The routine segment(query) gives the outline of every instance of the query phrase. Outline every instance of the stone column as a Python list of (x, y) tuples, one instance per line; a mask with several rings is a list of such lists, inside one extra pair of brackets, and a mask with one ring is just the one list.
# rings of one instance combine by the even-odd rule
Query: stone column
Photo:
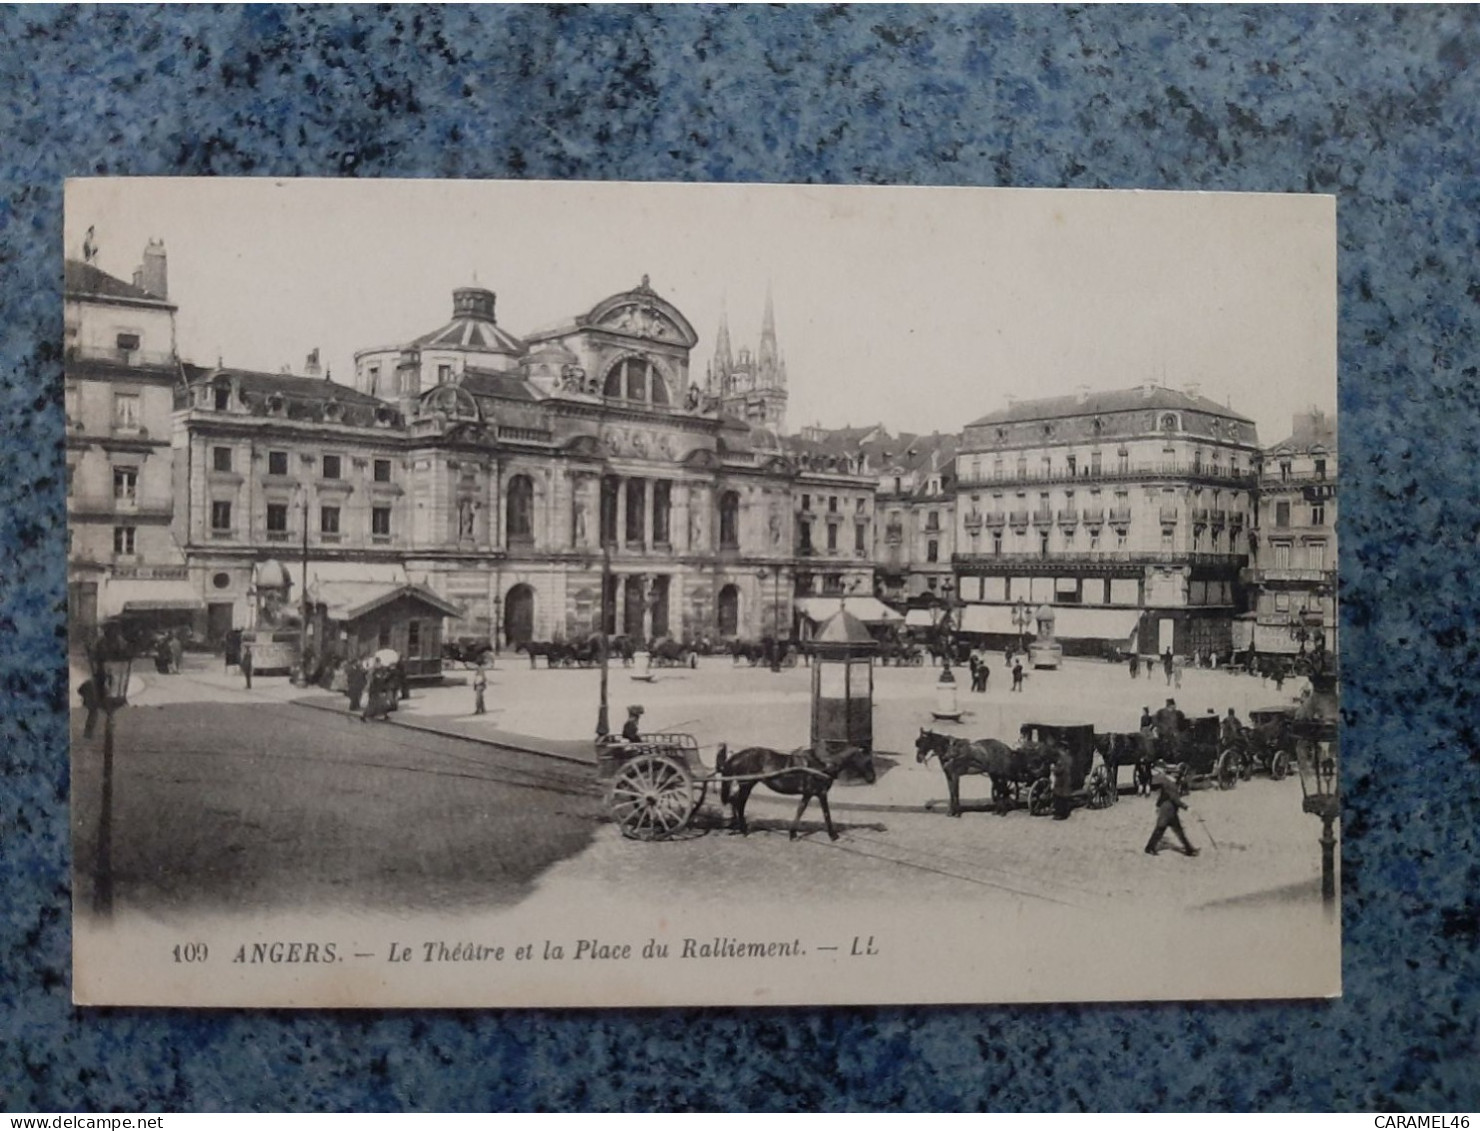
[(616, 547), (624, 547), (626, 543), (626, 508), (627, 482), (625, 478), (620, 476), (614, 476), (614, 487), (616, 495), (616, 527), (613, 540)]

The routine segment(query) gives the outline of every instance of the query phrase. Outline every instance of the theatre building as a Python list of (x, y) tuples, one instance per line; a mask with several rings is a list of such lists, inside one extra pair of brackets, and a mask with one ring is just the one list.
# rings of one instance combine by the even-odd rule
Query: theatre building
[(1131, 649), (1146, 654), (1228, 651), (1232, 644), (1234, 619), (1244, 605), (1239, 572), (1248, 562), (1259, 453), (1254, 422), (1196, 393), (1147, 384), (1136, 388), (1018, 402), (966, 425), (957, 457), (955, 564), (963, 633), (994, 646), (1016, 639), (1027, 618), (1045, 606), (1054, 610), (1056, 634), (1068, 654), (1107, 655)]

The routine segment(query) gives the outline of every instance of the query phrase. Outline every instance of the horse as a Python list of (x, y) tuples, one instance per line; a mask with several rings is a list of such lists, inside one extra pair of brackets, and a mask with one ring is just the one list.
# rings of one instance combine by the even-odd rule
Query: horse
[(959, 792), (961, 777), (971, 774), (984, 774), (991, 779), (995, 812), (1000, 816), (1008, 813), (1019, 784), (1035, 782), (1046, 776), (1057, 751), (1051, 744), (1026, 743), (1017, 749), (995, 739), (969, 740), (922, 729), (916, 741), (917, 763), (923, 764), (933, 755), (939, 759), (946, 777), (950, 796), (948, 813), (953, 817), (961, 816)]
[(517, 644), (514, 651), (526, 653), (529, 658), (531, 669), (535, 669), (537, 657), (543, 656), (546, 660), (547, 668), (555, 666), (563, 650), (563, 645), (554, 642), (534, 641), (525, 641)]
[(662, 637), (654, 640), (649, 650), (654, 666), (679, 666), (696, 667), (697, 663), (695, 651), (692, 646), (684, 645), (670, 637)]
[(820, 754), (806, 746), (787, 754), (766, 747), (749, 747), (730, 756), (722, 745), (717, 755), (716, 772), (721, 778), (721, 803), (732, 807), (735, 829), (748, 836), (745, 809), (749, 796), (757, 784), (765, 784), (771, 791), (788, 796), (802, 796), (788, 838), (796, 839), (801, 818), (813, 796), (817, 797), (822, 808), (826, 830), (832, 841), (839, 837), (831, 821), (828, 793), (835, 779), (846, 770), (854, 770), (870, 785), (877, 779), (869, 753), (858, 747), (849, 746), (835, 752), (825, 750)]
[(1138, 731), (1125, 733), (1102, 733), (1095, 736), (1095, 747), (1100, 753), (1110, 777), (1112, 788), (1118, 789), (1119, 766), (1130, 762), (1134, 767), (1133, 777), (1137, 795), (1150, 793), (1151, 771), (1154, 760), (1154, 739), (1149, 735)]

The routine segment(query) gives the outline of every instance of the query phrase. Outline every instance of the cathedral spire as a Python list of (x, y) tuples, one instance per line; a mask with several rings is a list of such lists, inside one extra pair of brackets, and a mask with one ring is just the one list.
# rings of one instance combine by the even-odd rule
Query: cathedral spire
[(733, 364), (732, 354), (726, 304), (723, 299), (716, 339), (715, 355), (711, 369), (711, 385), (717, 385), (717, 388), (711, 388), (712, 395), (720, 395), (724, 392)]
[(769, 281), (767, 286), (762, 328), (757, 358), (757, 384), (761, 387), (775, 387), (778, 367), (778, 353), (776, 337), (774, 311), (771, 287)]

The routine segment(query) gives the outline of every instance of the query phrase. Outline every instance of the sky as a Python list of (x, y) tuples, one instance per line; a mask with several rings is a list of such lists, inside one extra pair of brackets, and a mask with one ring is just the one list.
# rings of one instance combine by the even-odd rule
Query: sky
[(787, 428), (882, 423), (892, 431), (952, 431), (1017, 399), (1155, 383), (1198, 391), (1254, 419), (1266, 446), (1288, 436), (1292, 414), (1313, 406), (1334, 413), (1336, 400), (1336, 251), (1334, 198), (1290, 195), (1031, 190), (528, 182), (109, 178), (73, 180), (67, 186), (65, 248), (76, 259), (91, 225), (101, 269), (129, 281), (149, 238), (164, 239), (181, 356), (196, 363), (298, 373), (315, 347), (336, 379), (349, 382), (355, 350), (405, 342), (450, 320), (452, 289), (475, 283), (497, 292), (499, 325), (519, 336), (567, 320), (649, 276), (652, 287), (686, 314), (699, 336), (690, 371), (701, 381), (724, 312), (734, 347), (757, 347), (768, 286), (790, 381)]

